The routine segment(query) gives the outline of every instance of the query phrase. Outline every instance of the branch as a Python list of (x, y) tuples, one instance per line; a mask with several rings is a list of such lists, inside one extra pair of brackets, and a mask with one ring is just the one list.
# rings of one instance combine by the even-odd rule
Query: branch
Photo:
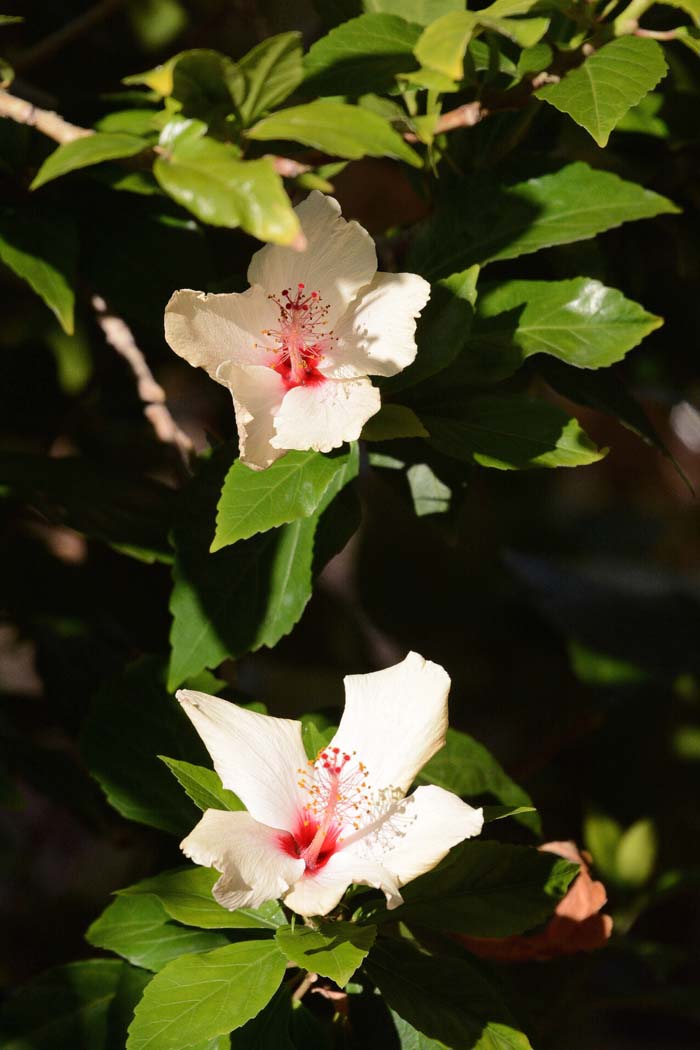
[(678, 35), (677, 29), (672, 29), (664, 31), (657, 31), (644, 29), (639, 27), (634, 29), (632, 35), (640, 37), (653, 39), (657, 40), (668, 41), (676, 39)]
[(93, 134), (92, 130), (80, 127), (70, 123), (55, 112), (39, 108), (26, 101), (3, 90), (0, 90), (0, 116), (9, 118), (18, 123), (34, 127), (48, 137), (61, 144), (73, 141), (79, 138)]
[(125, 6), (126, 0), (102, 0), (86, 11), (54, 32), (39, 41), (16, 58), (12, 64), (17, 71), (23, 71), (49, 58), (59, 51), (66, 45)]
[(189, 475), (189, 459), (193, 446), (189, 436), (182, 431), (173, 418), (166, 404), (166, 395), (160, 384), (156, 381), (142, 352), (137, 345), (129, 328), (121, 318), (110, 313), (103, 298), (98, 295), (93, 295), (92, 304), (96, 314), (97, 322), (103, 333), (106, 340), (127, 362), (136, 380), (138, 396), (144, 405), (144, 414), (151, 424), (159, 440), (174, 446), (185, 470)]
[(306, 993), (318, 979), (318, 974), (309, 971), (292, 994), (292, 1000), (295, 1002), (300, 1002)]

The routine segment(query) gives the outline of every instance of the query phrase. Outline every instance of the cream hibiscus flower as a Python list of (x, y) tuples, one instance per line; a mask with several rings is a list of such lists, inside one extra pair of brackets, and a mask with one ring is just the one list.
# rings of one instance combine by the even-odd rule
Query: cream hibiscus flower
[(434, 867), (459, 842), (482, 831), (483, 810), (472, 808), (455, 795), (437, 786), (423, 786), (406, 795), (417, 773), (445, 743), (449, 678), (442, 668), (411, 652), (402, 663), (379, 672), (345, 677), (346, 701), (341, 723), (331, 743), (309, 763), (303, 749), (300, 722), (261, 715), (207, 694), (182, 689), (177, 696), (209, 751), (223, 785), (238, 794), (248, 812), (208, 810), (180, 847), (191, 860), (222, 872), (212, 894), (226, 908), (256, 907), (278, 897), (292, 910), (304, 916), (325, 915), (338, 904), (350, 883), (365, 884), (383, 890), (390, 909), (402, 904), (400, 887)]
[(296, 209), (308, 247), (302, 252), (271, 244), (254, 254), (247, 274), (252, 287), (242, 294), (210, 294), (189, 290), (176, 291), (165, 309), (165, 337), (172, 349), (192, 365), (204, 368), (213, 379), (230, 389), (236, 414), (241, 459), (253, 468), (264, 469), (290, 449), (328, 451), (359, 437), (363, 424), (380, 409), (380, 395), (367, 376), (392, 376), (406, 367), (416, 358), (415, 320), (430, 296), (429, 284), (416, 274), (377, 273), (376, 249), (370, 235), (356, 222), (343, 220), (337, 201), (315, 190)]

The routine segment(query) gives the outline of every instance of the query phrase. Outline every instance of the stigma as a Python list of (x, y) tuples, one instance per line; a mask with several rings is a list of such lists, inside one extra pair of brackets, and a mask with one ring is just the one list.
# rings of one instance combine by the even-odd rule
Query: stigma
[(288, 389), (298, 386), (318, 385), (326, 380), (318, 367), (334, 335), (326, 331), (329, 308), (318, 290), (307, 292), (304, 283), (300, 281), (294, 290), (285, 287), (280, 294), (267, 296), (276, 305), (279, 312), (278, 328), (262, 330), (263, 335), (274, 340), (278, 345), (269, 348), (274, 357), (270, 365), (283, 378)]

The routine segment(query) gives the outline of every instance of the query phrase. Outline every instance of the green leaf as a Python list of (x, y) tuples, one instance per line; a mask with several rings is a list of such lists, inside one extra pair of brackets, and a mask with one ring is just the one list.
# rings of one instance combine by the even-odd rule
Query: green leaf
[(493, 382), (511, 375), (531, 354), (546, 353), (576, 367), (594, 369), (606, 367), (620, 360), (647, 335), (663, 324), (662, 319), (648, 313), (638, 304), (625, 298), (622, 293), (590, 278), (582, 277), (564, 281), (508, 281), (501, 284), (481, 286), (476, 316), (467, 347), (460, 362), (464, 367), (460, 378), (475, 383)]
[(259, 1012), (272, 997), (280, 984), (285, 971), (285, 959), (273, 941), (252, 941), (229, 945), (209, 953), (182, 957), (170, 963), (151, 980), (137, 1009), (129, 1031), (127, 1050), (181, 1050), (191, 1044), (223, 1034), (240, 1027)]
[(625, 830), (618, 842), (615, 858), (615, 881), (627, 888), (638, 889), (644, 886), (650, 879), (656, 863), (658, 848), (658, 842), (654, 823), (648, 819), (641, 819)]
[(301, 33), (294, 31), (268, 37), (246, 54), (236, 65), (244, 81), (238, 111), (244, 124), (248, 125), (260, 115), (285, 100), (301, 82), (303, 77)]
[(606, 146), (611, 132), (626, 113), (656, 86), (667, 70), (662, 48), (656, 40), (631, 36), (622, 36), (610, 42), (585, 59), (583, 63), (556, 83), (543, 86), (535, 92), (536, 96), (568, 114), (580, 125), (588, 131), (600, 147)]
[(158, 756), (166, 765), (176, 778), (188, 796), (201, 810), (212, 809), (235, 811), (244, 810), (244, 806), (234, 793), (224, 788), (217, 773), (213, 770), (187, 762), (162, 756)]
[(509, 806), (500, 806), (492, 805), (483, 807), (483, 814), (484, 822), (486, 823), (527, 813), (536, 813), (536, 809), (531, 806), (519, 806), (515, 807)]
[(615, 819), (600, 812), (591, 812), (586, 815), (583, 825), (584, 840), (586, 848), (592, 856), (594, 864), (604, 878), (614, 880), (616, 875), (616, 856), (623, 829)]
[(90, 959), (51, 969), (23, 987), (0, 1008), (0, 1043), (5, 1050), (115, 1050), (124, 1045), (127, 1025), (150, 974), (135, 969), (120, 960)]
[(449, 12), (463, 10), (464, 6), (463, 0), (363, 0), (363, 9), (369, 13), (375, 13), (397, 15), (408, 21), (419, 25), (426, 26)]
[(212, 225), (233, 228), (240, 227), (246, 232), (262, 240), (289, 246), (300, 237), (300, 226), (280, 179), (270, 159), (240, 160), (234, 147), (205, 136), (203, 126), (192, 128), (192, 122), (179, 120), (166, 126), (161, 137), (161, 155), (156, 159), (153, 172), (161, 187), (176, 201), (202, 221)]
[(77, 457), (50, 457), (11, 452), (0, 453), (0, 483), (41, 512), (49, 520), (108, 543), (116, 548), (148, 561), (169, 561), (173, 557), (166, 537), (172, 518), (174, 497), (171, 489), (149, 479), (122, 474), (115, 469), (106, 472), (103, 467)]
[(406, 406), (393, 403), (384, 403), (377, 414), (369, 419), (362, 429), (361, 438), (368, 441), (383, 441), (400, 438), (429, 437), (428, 431), (412, 409)]
[(343, 23), (332, 30), (313, 45), (304, 59), (305, 78), (303, 91), (313, 94), (358, 96), (367, 92), (383, 93), (396, 87), (396, 75), (414, 69), (416, 65), (413, 50), (420, 35), (419, 27), (394, 14), (368, 13)]
[(288, 140), (301, 143), (335, 156), (358, 160), (364, 156), (387, 157), (402, 160), (415, 167), (423, 166), (420, 158), (385, 119), (366, 109), (335, 101), (320, 99), (305, 105), (292, 107), (273, 114), (256, 123), (247, 133), (250, 138), (258, 140)]
[(417, 355), (413, 363), (401, 373), (382, 382), (382, 390), (393, 394), (422, 382), (445, 369), (458, 357), (467, 344), (472, 324), (477, 294), (478, 266), (473, 266), (462, 272), (456, 273), (432, 285), (430, 300), (418, 319), (416, 333)]
[(169, 921), (167, 913), (154, 895), (118, 896), (89, 928), (85, 939), (93, 946), (119, 954), (135, 965), (154, 971), (162, 969), (167, 963), (184, 954), (209, 951), (226, 945), (228, 941), (224, 935), (213, 932), (189, 929)]
[(414, 505), (415, 514), (419, 517), (440, 513), (445, 513), (449, 510), (452, 494), (451, 489), (438, 478), (428, 464), (422, 463), (414, 463), (407, 469), (406, 475)]
[(112, 160), (131, 157), (149, 148), (149, 144), (141, 138), (121, 132), (97, 132), (92, 134), (58, 146), (43, 163), (30, 186), (30, 190), (35, 190), (56, 178), (63, 176), (73, 171)]
[(376, 936), (376, 927), (372, 925), (361, 926), (350, 922), (319, 922), (316, 928), (302, 925), (280, 927), (275, 934), (278, 946), (288, 959), (297, 966), (329, 978), (342, 987), (349, 981), (372, 947)]
[(346, 469), (354, 451), (341, 451), (333, 456), (311, 451), (290, 451), (264, 471), (253, 471), (238, 459), (226, 475), (217, 507), (216, 530), (210, 550), (215, 552), (227, 546), (300, 518), (307, 518), (316, 512), (334, 479)]
[(142, 138), (157, 136), (162, 122), (162, 114), (154, 109), (134, 108), (128, 108), (106, 114), (95, 123), (95, 127), (98, 132), (109, 133), (121, 133)]
[(401, 1050), (445, 1050), (445, 1044), (432, 1039), (424, 1035), (412, 1026), (397, 1013), (392, 1010), (391, 1014), (397, 1036), (399, 1040)]
[(72, 219), (53, 210), (47, 211), (32, 204), (31, 208), (18, 209), (0, 208), (0, 261), (31, 286), (54, 314), (66, 333), (72, 334), (74, 330), (75, 275), (77, 255), (77, 239), (75, 226)]
[(176, 553), (171, 611), (174, 615), (171, 636), (172, 653), (169, 680), (171, 689), (206, 667), (215, 667), (226, 658), (274, 644), (297, 623), (311, 595), (313, 576), (349, 539), (348, 527), (356, 527), (353, 513), (344, 513), (339, 521), (332, 506), (335, 495), (357, 474), (358, 460), (356, 447), (349, 455), (345, 467), (336, 473), (315, 514), (240, 542), (213, 555), (209, 553), (215, 507), (230, 460), (230, 452), (223, 448), (204, 465), (185, 493), (185, 515), (173, 534)]
[(267, 902), (258, 909), (247, 908), (230, 911), (221, 906), (212, 896), (212, 889), (221, 874), (211, 868), (194, 867), (164, 872), (119, 891), (119, 896), (150, 895), (157, 897), (164, 909), (171, 918), (188, 926), (210, 929), (274, 929), (286, 920), (276, 901)]
[(423, 954), (405, 940), (381, 940), (374, 948), (364, 965), (367, 974), (380, 990), (390, 1008), (417, 1030), (432, 1039), (438, 1040), (454, 1050), (532, 1050), (525, 1035), (514, 1027), (507, 1009), (496, 992), (472, 963), (463, 958)]
[(578, 421), (553, 404), (518, 394), (477, 396), (451, 405), (445, 404), (420, 413), (430, 433), (430, 443), (442, 453), (457, 459), (501, 470), (526, 469), (536, 467), (574, 467), (595, 463), (604, 457), (607, 451), (598, 449), (581, 428)]
[[(270, 1001), (256, 1016), (232, 1034), (231, 1050), (298, 1050), (291, 1037), (290, 1030), (292, 1019), (292, 1001), (288, 988), (283, 984)], [(295, 1003), (296, 1011), (301, 1008), (301, 1004)]]
[[(531, 807), (531, 800), (528, 794), (511, 779), (488, 750), (467, 734), (454, 729), (448, 729), (445, 746), (429, 761), (416, 779), (419, 784), (435, 784), (458, 795), (472, 799), (488, 793), (507, 806)], [(539, 833), (540, 824), (538, 815), (528, 813), (519, 818), (519, 822)]]
[(460, 198), (442, 206), (419, 232), (409, 259), (409, 267), (434, 280), (476, 263), (484, 264), (497, 260), (513, 258), (551, 246), (586, 239), (626, 222), (679, 211), (675, 205), (665, 198), (608, 172), (596, 170), (578, 161), (555, 172), (510, 185), (494, 185), (493, 180), (478, 179), (464, 185)]
[(165, 690), (163, 666), (156, 658), (142, 658), (131, 665), (119, 676), (105, 683), (98, 692), (85, 724), (82, 737), (82, 752), (88, 767), (99, 783), (113, 807), (126, 818), (178, 835), (190, 831), (200, 814), (195, 807), (178, 788), (169, 772), (156, 756), (161, 749), (176, 755), (198, 758), (203, 751), (176, 699)]
[(328, 745), (337, 731), (337, 725), (328, 724), (328, 720), (318, 711), (301, 716), (302, 728), (302, 740), (307, 758), (314, 761), (320, 752)]
[(454, 848), (437, 868), (415, 880), (401, 890), (406, 904), (385, 915), (397, 920), (476, 937), (503, 937), (522, 933), (546, 921), (578, 872), (578, 866), (534, 847), (516, 846), (487, 841), (468, 841)]
[(516, 72), (516, 76), (521, 79), (529, 75), (537, 73), (547, 69), (553, 60), (553, 52), (551, 47), (546, 43), (537, 43), (522, 50), (517, 63)]
[(434, 70), (456, 81), (460, 81), (464, 76), (463, 61), (467, 46), (478, 23), (476, 13), (459, 10), (449, 12), (427, 26), (416, 45), (415, 54), (421, 65)]

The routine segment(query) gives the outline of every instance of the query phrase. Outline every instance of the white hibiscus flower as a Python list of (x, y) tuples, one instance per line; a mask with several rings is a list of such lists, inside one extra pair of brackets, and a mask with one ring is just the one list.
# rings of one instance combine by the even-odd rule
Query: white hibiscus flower
[(438, 786), (423, 786), (405, 795), (419, 771), (445, 743), (449, 678), (442, 668), (411, 652), (401, 664), (375, 673), (345, 677), (346, 701), (341, 723), (331, 743), (310, 763), (303, 749), (300, 722), (258, 714), (207, 694), (183, 690), (177, 696), (209, 751), (222, 784), (240, 797), (248, 812), (208, 810), (180, 847), (191, 860), (222, 872), (212, 894), (226, 908), (256, 907), (271, 899), (283, 899), (286, 906), (304, 916), (325, 915), (338, 904), (350, 883), (365, 884), (383, 890), (390, 909), (402, 904), (400, 887), (437, 865), (453, 845), (482, 831), (483, 813)]
[(430, 284), (415, 274), (378, 273), (375, 246), (369, 234), (356, 222), (343, 220), (337, 201), (315, 190), (296, 209), (308, 245), (303, 252), (268, 244), (253, 255), (247, 276), (252, 286), (242, 294), (210, 294), (189, 290), (175, 291), (165, 311), (165, 337), (172, 349), (192, 365), (204, 368), (212, 378), (230, 389), (236, 413), (241, 459), (253, 468), (264, 469), (290, 449), (328, 451), (359, 437), (363, 424), (380, 409), (380, 395), (367, 376), (393, 376), (414, 361), (416, 318), (430, 297)]

